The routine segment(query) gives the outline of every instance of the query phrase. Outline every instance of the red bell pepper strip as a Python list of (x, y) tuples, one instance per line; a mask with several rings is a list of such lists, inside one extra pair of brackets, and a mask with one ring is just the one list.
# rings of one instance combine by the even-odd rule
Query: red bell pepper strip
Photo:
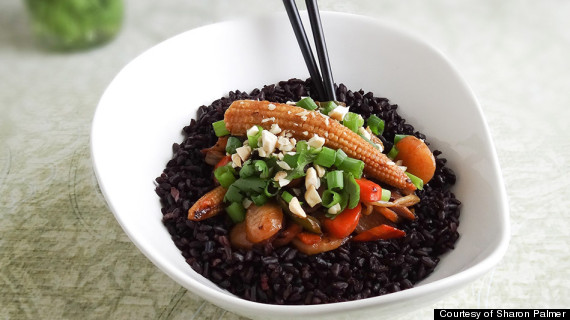
[(214, 169), (216, 169), (225, 165), (232, 161), (231, 158), (231, 156), (225, 156), (215, 165)]
[(375, 202), (381, 200), (382, 194), (382, 188), (378, 184), (366, 179), (362, 178), (360, 179), (354, 179), (360, 187), (360, 200), (363, 202)]
[(352, 209), (347, 208), (333, 219), (328, 218), (324, 218), (323, 224), (328, 233), (337, 238), (344, 238), (351, 234), (355, 229), (358, 224), (360, 217), (361, 209), (361, 205), (359, 202), (356, 207)]
[(309, 245), (313, 245), (321, 241), (321, 235), (316, 234), (307, 232), (299, 232), (296, 237), (300, 240), (305, 244)]
[(403, 237), (405, 236), (405, 231), (390, 226), (385, 224), (381, 225), (367, 230), (352, 238), (352, 240), (357, 241), (371, 241), (380, 240), (380, 239), (384, 240)]

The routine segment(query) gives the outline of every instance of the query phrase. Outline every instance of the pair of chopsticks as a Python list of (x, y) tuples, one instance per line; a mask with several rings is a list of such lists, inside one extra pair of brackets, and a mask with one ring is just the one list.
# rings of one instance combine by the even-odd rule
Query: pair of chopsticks
[(284, 5), (288, 15), (296, 37), (312, 80), (315, 86), (318, 96), (324, 101), (335, 101), (336, 97), (333, 78), (332, 75), (325, 41), (320, 18), (317, 2), (316, 0), (306, 0), (306, 4), (317, 53), (319, 59), (320, 69), (322, 72), (322, 77), (316, 62), (306, 34), (296, 5), (294, 0), (283, 0)]

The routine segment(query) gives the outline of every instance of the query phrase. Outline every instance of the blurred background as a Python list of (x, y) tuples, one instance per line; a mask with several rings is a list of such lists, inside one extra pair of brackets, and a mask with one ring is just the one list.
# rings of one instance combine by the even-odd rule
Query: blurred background
[[(89, 145), (90, 126), (99, 98), (110, 81), (129, 61), (156, 44), (189, 29), (225, 20), (283, 11), (282, 2), (277, 0), (26, 0), (0, 1), (0, 318), (5, 319), (240, 319), (237, 315), (222, 310), (185, 290), (157, 269), (130, 242), (106, 206), (91, 168)], [(491, 272), (472, 284), (432, 305), (397, 319), (432, 319), (434, 308), (561, 308), (570, 306), (569, 213), (570, 131), (568, 127), (570, 100), (570, 2), (562, 0), (531, 1), (527, 0), (434, 0), (430, 1), (364, 0), (320, 0), (320, 10), (347, 12), (382, 19), (417, 34), (441, 50), (456, 65), (479, 98), (499, 155), (511, 210), (512, 240), (504, 260)]]

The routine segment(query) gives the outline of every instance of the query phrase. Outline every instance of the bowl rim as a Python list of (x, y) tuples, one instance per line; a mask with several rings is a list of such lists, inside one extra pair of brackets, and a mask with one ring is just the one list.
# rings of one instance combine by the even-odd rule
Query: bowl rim
[[(97, 163), (96, 146), (93, 139), (100, 125), (100, 106), (103, 102), (109, 89), (120, 75), (129, 67), (150, 51), (168, 42), (174, 41), (191, 33), (202, 32), (210, 28), (246, 22), (250, 23), (267, 17), (256, 16), (219, 22), (205, 25), (185, 31), (156, 44), (141, 53), (127, 64), (119, 71), (103, 93), (95, 111), (91, 128), (90, 141), (91, 161), (96, 178), (109, 208), (122, 228), (129, 238), (143, 254), (156, 266), (179, 284), (205, 299), (215, 304), (239, 313), (245, 308), (275, 314), (281, 316), (310, 315), (343, 311), (351, 311), (364, 308), (388, 305), (406, 298), (406, 300), (416, 299), (424, 295), (438, 291), (448, 291), (460, 285), (465, 285), (491, 270), (504, 256), (508, 248), (510, 237), (509, 210), (505, 186), (501, 172), (496, 149), (480, 104), (472, 89), (467, 83), (458, 70), (443, 52), (424, 40), (420, 36), (392, 23), (382, 19), (342, 12), (321, 11), (322, 16), (328, 18), (350, 19), (370, 24), (408, 38), (412, 41), (429, 49), (447, 64), (454, 75), (466, 90), (476, 106), (476, 110), (483, 120), (484, 132), (485, 137), (490, 144), (491, 164), (499, 183), (498, 189), (501, 209), (505, 214), (500, 215), (502, 231), (498, 244), (488, 255), (475, 265), (433, 282), (397, 292), (363, 299), (343, 302), (313, 305), (279, 305), (250, 301), (231, 294), (218, 291), (192, 279), (188, 280), (188, 275), (164, 261), (159, 259), (135, 237), (111, 201), (102, 178), (101, 169)], [(285, 13), (272, 13), (271, 15), (283, 16)]]

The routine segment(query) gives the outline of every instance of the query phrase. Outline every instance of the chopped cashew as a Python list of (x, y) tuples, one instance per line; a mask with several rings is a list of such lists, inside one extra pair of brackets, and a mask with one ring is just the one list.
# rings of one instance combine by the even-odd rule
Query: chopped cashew
[(330, 214), (336, 214), (340, 212), (341, 211), (341, 207), (340, 204), (336, 203), (338, 204), (336, 204), (330, 208), (329, 208), (327, 212)]
[(307, 143), (307, 144), (313, 148), (317, 149), (322, 147), (325, 143), (325, 139), (321, 137), (316, 134), (314, 134), (314, 136), (309, 139)]
[(308, 190), (310, 185), (313, 185), (317, 190), (320, 186), (320, 180), (317, 175), (316, 171), (313, 167), (309, 167), (306, 172), (305, 182), (305, 186)]
[(297, 197), (293, 197), (289, 203), (289, 210), (294, 214), (300, 217), (305, 218), (306, 218), (306, 214), (302, 208), (300, 203)]
[(313, 207), (317, 204), (322, 202), (322, 200), (314, 185), (312, 185), (311, 184), (305, 193), (305, 199), (310, 206)]
[(277, 136), (267, 130), (263, 130), (262, 132), (261, 139), (261, 144), (262, 148), (265, 152), (268, 155), (274, 152), (277, 141)]
[(244, 145), (244, 146), (236, 148), (236, 151), (242, 161), (246, 161), (250, 156), (252, 151), (251, 147), (248, 145)]

